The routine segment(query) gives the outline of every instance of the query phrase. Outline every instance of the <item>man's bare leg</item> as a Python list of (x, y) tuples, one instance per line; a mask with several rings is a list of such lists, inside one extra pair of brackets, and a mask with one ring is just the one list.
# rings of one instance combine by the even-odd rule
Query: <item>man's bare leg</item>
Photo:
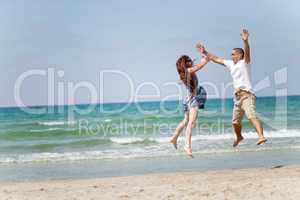
[(242, 129), (242, 127), (241, 123), (233, 123), (233, 127), (236, 135), (236, 139), (233, 144), (233, 147), (239, 146), (237, 145), (244, 139), (241, 133)]
[(255, 118), (250, 118), (249, 120), (253, 126), (255, 128), (258, 135), (259, 139), (257, 143), (257, 145), (263, 144), (268, 140), (264, 137), (262, 124), (259, 119)]
[(180, 135), (182, 131), (185, 127), (187, 125), (189, 116), (189, 112), (185, 112), (185, 115), (183, 120), (178, 124), (174, 134), (171, 140), (170, 141), (173, 145), (176, 150), (177, 148), (177, 140)]

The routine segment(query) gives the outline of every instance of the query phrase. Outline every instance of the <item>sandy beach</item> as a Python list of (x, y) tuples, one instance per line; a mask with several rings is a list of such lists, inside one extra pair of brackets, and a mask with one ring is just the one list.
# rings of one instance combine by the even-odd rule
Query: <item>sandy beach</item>
[(300, 199), (300, 166), (279, 166), (271, 168), (262, 168), (198, 172), (194, 172), (154, 174), (131, 176), (122, 177), (68, 180), (42, 181), (18, 182), (0, 182), (0, 199), (3, 200), (9, 199), (14, 200), (28, 199), (33, 200), (41, 199), (45, 200), (56, 199), (77, 200), (82, 199), (86, 200), (99, 199), (198, 199), (270, 199), (274, 200), (279, 199)]

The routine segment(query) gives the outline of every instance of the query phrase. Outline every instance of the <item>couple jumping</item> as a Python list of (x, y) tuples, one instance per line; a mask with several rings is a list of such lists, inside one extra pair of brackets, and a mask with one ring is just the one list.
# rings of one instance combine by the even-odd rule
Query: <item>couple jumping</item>
[(203, 45), (199, 44), (196, 46), (198, 51), (203, 55), (200, 63), (194, 65), (193, 61), (188, 56), (184, 55), (179, 58), (176, 63), (178, 73), (181, 80), (188, 90), (188, 95), (183, 103), (184, 111), (184, 118), (178, 125), (170, 142), (171, 142), (177, 150), (177, 139), (182, 131), (186, 126), (186, 137), (184, 149), (188, 156), (192, 156), (192, 149), (191, 142), (192, 130), (198, 117), (198, 109), (204, 108), (204, 104), (206, 99), (206, 95), (205, 91), (202, 87), (198, 87), (198, 80), (196, 74), (196, 72), (205, 66), (210, 61), (223, 65), (229, 70), (233, 80), (234, 92), (234, 104), (232, 118), (232, 124), (236, 135), (236, 139), (233, 144), (234, 148), (244, 139), (241, 133), (242, 129), (242, 119), (245, 114), (255, 129), (259, 137), (257, 145), (263, 144), (268, 140), (264, 137), (262, 124), (256, 114), (256, 97), (254, 94), (251, 83), (250, 64), (250, 49), (248, 40), (249, 34), (247, 30), (243, 29), (241, 33), (241, 37), (244, 44), (244, 48), (233, 48), (231, 55), (231, 60), (226, 60), (207, 52)]

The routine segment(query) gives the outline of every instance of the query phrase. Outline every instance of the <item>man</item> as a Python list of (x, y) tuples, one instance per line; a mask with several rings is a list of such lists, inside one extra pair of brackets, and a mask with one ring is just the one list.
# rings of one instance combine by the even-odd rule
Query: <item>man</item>
[(241, 37), (243, 41), (244, 45), (244, 49), (240, 48), (233, 48), (231, 55), (231, 60), (226, 60), (210, 53), (206, 51), (203, 45), (199, 44), (198, 43), (197, 47), (202, 54), (206, 55), (209, 59), (218, 64), (224, 65), (230, 72), (233, 79), (234, 91), (234, 104), (232, 120), (233, 127), (236, 135), (236, 139), (233, 144), (233, 147), (235, 147), (244, 139), (241, 133), (242, 129), (242, 125), (241, 122), (244, 115), (245, 114), (258, 133), (259, 139), (257, 145), (263, 144), (267, 141), (263, 133), (263, 128), (261, 123), (256, 114), (256, 97), (252, 89), (250, 69), (250, 48), (248, 40), (249, 34), (247, 30), (243, 29), (241, 33)]

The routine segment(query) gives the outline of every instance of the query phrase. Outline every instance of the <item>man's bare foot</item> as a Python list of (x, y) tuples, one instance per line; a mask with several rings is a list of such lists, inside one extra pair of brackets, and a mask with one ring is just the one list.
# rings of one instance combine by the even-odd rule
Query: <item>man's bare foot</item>
[(261, 145), (266, 143), (267, 141), (267, 139), (265, 138), (260, 138), (258, 142), (257, 141), (257, 145)]
[(177, 148), (177, 139), (174, 139), (174, 138), (170, 140), (170, 144), (171, 142), (176, 150)]
[(187, 155), (191, 157), (192, 158), (193, 158), (192, 151), (192, 149), (188, 147), (184, 147), (184, 149)]
[(238, 144), (244, 139), (241, 135), (241, 137), (239, 137), (234, 141), (233, 146), (234, 147), (238, 146)]

